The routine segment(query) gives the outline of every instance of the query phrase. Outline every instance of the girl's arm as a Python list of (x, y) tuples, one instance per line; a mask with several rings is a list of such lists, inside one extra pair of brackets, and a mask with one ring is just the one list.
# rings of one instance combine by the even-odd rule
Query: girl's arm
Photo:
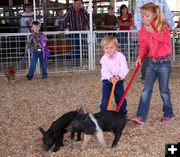
[(121, 26), (129, 26), (130, 25), (131, 27), (132, 23), (133, 22), (128, 22), (122, 23), (119, 21), (118, 20), (118, 25)]
[(145, 38), (146, 33), (147, 34), (144, 28), (142, 26), (141, 28), (139, 38), (139, 45), (140, 47), (139, 48), (138, 55), (141, 59), (142, 61), (144, 59), (148, 50), (148, 46), (146, 41)]

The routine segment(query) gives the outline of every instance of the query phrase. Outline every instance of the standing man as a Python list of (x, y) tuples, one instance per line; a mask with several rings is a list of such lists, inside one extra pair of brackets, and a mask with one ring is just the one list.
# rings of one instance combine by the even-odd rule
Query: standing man
[(103, 19), (101, 24), (101, 28), (104, 30), (115, 30), (116, 28), (117, 23), (117, 19), (115, 15), (114, 14), (114, 9), (111, 5), (109, 6), (108, 7), (108, 13), (106, 14), (105, 15)]
[(24, 11), (21, 15), (21, 19), (20, 24), (21, 24), (20, 33), (30, 33), (31, 31), (31, 22), (33, 21), (33, 17), (32, 6), (31, 4), (24, 4)]
[[(139, 31), (143, 23), (142, 24), (142, 19), (140, 11), (140, 9), (143, 5), (147, 3), (152, 2), (159, 6), (160, 6), (161, 9), (164, 14), (166, 20), (168, 25), (173, 32), (174, 36), (178, 35), (177, 34), (177, 32), (175, 28), (175, 23), (172, 16), (171, 12), (167, 3), (166, 0), (136, 0), (136, 5), (134, 17), (134, 21), (136, 29)], [(142, 75), (141, 78), (142, 82), (144, 83), (146, 71), (146, 67), (148, 60), (148, 58), (146, 57), (142, 65), (141, 70)]]
[[(88, 30), (89, 28), (89, 16), (86, 10), (84, 9), (82, 0), (74, 0), (74, 4), (73, 5), (64, 16), (64, 20), (62, 21), (60, 29), (64, 31), (67, 27), (69, 31), (79, 31)], [(72, 47), (72, 53), (73, 65), (75, 66), (79, 66), (80, 64), (80, 37), (79, 33), (74, 33), (76, 34), (70, 34), (70, 36)], [(83, 34), (82, 35), (81, 37), (82, 41), (82, 46), (87, 46), (87, 35)]]

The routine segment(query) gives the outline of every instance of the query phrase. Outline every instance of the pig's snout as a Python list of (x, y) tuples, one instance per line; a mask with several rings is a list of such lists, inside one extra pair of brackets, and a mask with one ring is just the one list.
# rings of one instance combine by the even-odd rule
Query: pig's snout
[(48, 151), (50, 149), (49, 146), (48, 146), (44, 144), (43, 146), (43, 150), (46, 151)]

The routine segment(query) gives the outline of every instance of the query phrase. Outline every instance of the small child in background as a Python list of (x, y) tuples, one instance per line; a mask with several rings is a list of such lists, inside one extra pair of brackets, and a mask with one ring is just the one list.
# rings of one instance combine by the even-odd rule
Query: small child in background
[[(124, 92), (123, 78), (124, 79), (125, 78), (129, 71), (127, 64), (126, 58), (125, 57), (122, 53), (118, 52), (118, 41), (116, 37), (112, 36), (107, 36), (102, 39), (100, 44), (103, 49), (105, 54), (102, 57), (100, 61), (101, 67), (101, 71), (102, 89), (102, 99), (100, 107), (101, 110), (104, 111), (107, 109), (107, 106), (111, 91), (113, 82), (114, 83), (116, 83), (115, 89), (114, 91), (115, 101), (118, 106), (118, 104)], [(127, 102), (125, 98), (119, 111), (119, 112), (122, 116), (126, 116), (127, 112), (126, 105), (127, 107)]]
[(143, 22), (143, 26), (141, 26), (140, 33), (140, 40), (139, 38), (140, 47), (138, 53), (138, 57), (136, 61), (136, 65), (141, 64), (147, 53), (148, 48), (149, 49), (148, 56), (148, 61), (145, 80), (145, 84), (140, 100), (138, 110), (136, 116), (132, 118), (133, 122), (140, 125), (144, 124), (147, 119), (154, 84), (157, 79), (158, 79), (160, 95), (162, 99), (163, 103), (163, 111), (164, 113), (162, 119), (162, 123), (171, 123), (174, 117), (172, 106), (170, 93), (169, 86), (169, 81), (172, 69), (171, 63), (172, 55), (172, 49), (170, 31), (163, 14), (159, 6), (155, 4), (151, 2), (146, 4), (141, 7), (141, 14)]
[(26, 76), (27, 79), (30, 80), (34, 77), (34, 73), (36, 68), (36, 65), (39, 57), (40, 62), (42, 77), (42, 79), (44, 79), (48, 77), (47, 66), (47, 57), (51, 56), (50, 55), (47, 45), (46, 41), (47, 39), (43, 33), (39, 31), (40, 29), (40, 22), (38, 21), (33, 21), (32, 24), (32, 34), (30, 34), (29, 39), (26, 44), (26, 52), (30, 49), (32, 53), (32, 58), (29, 70), (27, 75)]

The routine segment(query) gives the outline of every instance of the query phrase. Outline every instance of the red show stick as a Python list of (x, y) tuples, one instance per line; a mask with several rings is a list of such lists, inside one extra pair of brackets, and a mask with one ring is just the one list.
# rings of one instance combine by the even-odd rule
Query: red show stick
[(120, 109), (125, 98), (130, 87), (132, 83), (135, 78), (136, 74), (138, 73), (140, 66), (140, 64), (138, 64), (129, 82), (122, 96), (118, 105), (116, 109), (116, 111), (117, 113)]

